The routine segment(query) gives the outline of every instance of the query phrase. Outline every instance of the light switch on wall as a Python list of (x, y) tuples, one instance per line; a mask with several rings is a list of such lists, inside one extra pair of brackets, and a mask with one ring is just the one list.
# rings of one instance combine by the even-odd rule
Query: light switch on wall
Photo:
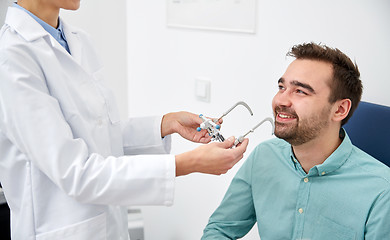
[(210, 102), (211, 83), (210, 82), (209, 80), (201, 79), (197, 78), (196, 80), (195, 78), (195, 96), (197, 100), (205, 102)]

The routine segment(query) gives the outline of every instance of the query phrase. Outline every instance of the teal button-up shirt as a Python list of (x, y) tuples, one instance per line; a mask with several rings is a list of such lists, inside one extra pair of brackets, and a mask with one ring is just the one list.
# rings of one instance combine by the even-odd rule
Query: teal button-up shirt
[(257, 221), (261, 240), (332, 240), (367, 239), (390, 240), (390, 168), (376, 160), (353, 145), (346, 133), (342, 143), (324, 163), (314, 167), (306, 174), (292, 152), (291, 145), (280, 139), (272, 139), (257, 146), (235, 176), (221, 204), (210, 218), (202, 239), (236, 239), (244, 236)]

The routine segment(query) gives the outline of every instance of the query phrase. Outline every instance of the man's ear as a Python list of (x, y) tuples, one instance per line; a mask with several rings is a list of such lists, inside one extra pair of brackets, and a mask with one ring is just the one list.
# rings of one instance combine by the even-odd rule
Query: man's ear
[(334, 110), (332, 120), (340, 122), (348, 116), (352, 104), (350, 99), (341, 99), (343, 100), (339, 100), (334, 103)]

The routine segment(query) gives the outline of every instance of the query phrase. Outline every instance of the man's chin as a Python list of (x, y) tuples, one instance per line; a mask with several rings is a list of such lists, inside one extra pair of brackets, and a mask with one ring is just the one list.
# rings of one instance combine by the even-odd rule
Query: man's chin
[(292, 145), (296, 145), (298, 144), (299, 146), (299, 141), (298, 143), (297, 139), (294, 134), (283, 132), (279, 132), (275, 131), (274, 135), (278, 138), (284, 140)]
[(280, 123), (276, 123), (275, 126), (274, 135), (282, 139), (294, 137), (295, 133), (294, 129), (293, 129), (286, 124)]

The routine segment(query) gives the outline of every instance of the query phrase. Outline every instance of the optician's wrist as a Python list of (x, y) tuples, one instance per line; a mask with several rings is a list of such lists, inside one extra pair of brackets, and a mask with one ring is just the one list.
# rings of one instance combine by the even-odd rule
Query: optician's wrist
[(175, 156), (176, 174), (176, 176), (181, 176), (186, 175), (192, 173), (196, 171), (196, 160), (194, 157), (195, 153), (194, 155), (193, 151), (189, 151), (191, 152), (186, 152), (179, 154)]
[(175, 133), (175, 122), (174, 113), (167, 113), (162, 117), (161, 126), (161, 137), (163, 138), (168, 135)]

